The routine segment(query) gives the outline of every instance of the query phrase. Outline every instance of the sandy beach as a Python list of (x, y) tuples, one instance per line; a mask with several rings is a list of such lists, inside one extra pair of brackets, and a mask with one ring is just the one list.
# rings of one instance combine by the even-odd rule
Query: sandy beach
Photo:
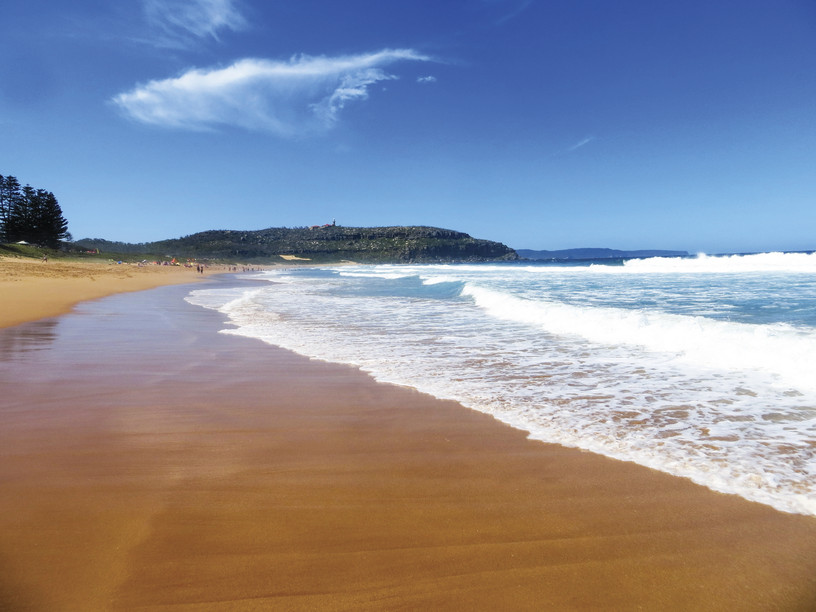
[(0, 257), (0, 293), (3, 297), (3, 304), (0, 310), (0, 328), (69, 312), (77, 303), (117, 293), (143, 290), (164, 285), (198, 281), (195, 269), (173, 266), (122, 264), (95, 262), (58, 261), (44, 262), (28, 259)]
[[(70, 271), (49, 279), (24, 271), (0, 275), (2, 297), (0, 390), (0, 610), (785, 610), (816, 610), (816, 518), (785, 513), (633, 464), (533, 440), (486, 415), (405, 388), (380, 384), (354, 368), (314, 361), (249, 339), (215, 333), (226, 327), (221, 316), (182, 301), (195, 271), (128, 268), (120, 277), (114, 269), (106, 276), (72, 278)], [(207, 282), (251, 282), (219, 277)], [(58, 287), (53, 303), (44, 295)]]

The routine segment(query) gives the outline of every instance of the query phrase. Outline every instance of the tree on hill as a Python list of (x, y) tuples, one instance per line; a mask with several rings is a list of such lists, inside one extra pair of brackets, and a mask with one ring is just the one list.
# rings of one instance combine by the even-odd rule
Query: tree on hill
[(4, 177), (0, 174), (0, 239), (4, 242), (15, 242), (22, 241), (58, 249), (60, 240), (70, 239), (70, 235), (67, 230), (68, 225), (57, 200), (53, 193), (42, 189), (36, 189), (27, 184), (21, 188), (18, 180), (12, 176)]

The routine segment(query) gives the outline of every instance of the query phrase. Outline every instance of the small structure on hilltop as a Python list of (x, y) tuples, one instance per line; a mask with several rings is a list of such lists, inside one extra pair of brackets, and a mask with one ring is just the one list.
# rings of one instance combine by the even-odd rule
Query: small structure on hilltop
[(332, 223), (331, 224), (315, 225), (309, 226), (310, 230), (336, 226), (336, 220), (333, 219)]

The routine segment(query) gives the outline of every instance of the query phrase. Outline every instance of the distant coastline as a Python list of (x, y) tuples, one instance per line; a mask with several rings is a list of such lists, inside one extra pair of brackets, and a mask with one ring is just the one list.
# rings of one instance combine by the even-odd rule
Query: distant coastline
[(600, 259), (624, 259), (658, 257), (688, 257), (689, 253), (685, 251), (661, 250), (619, 250), (607, 248), (572, 248), (574, 249), (548, 250), (516, 249), (517, 254), (523, 259), (536, 260), (577, 260)]

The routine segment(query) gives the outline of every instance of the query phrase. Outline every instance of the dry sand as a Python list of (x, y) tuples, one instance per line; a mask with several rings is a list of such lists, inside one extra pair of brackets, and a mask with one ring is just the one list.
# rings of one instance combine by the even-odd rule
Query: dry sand
[(82, 301), (100, 298), (115, 293), (142, 290), (163, 285), (193, 282), (197, 279), (195, 269), (178, 266), (139, 266), (131, 264), (112, 264), (97, 262), (68, 262), (56, 261), (44, 262), (28, 259), (0, 257), (0, 295), (3, 301), (0, 310), (0, 328), (69, 312), (73, 306)]
[(165, 287), (80, 305), (74, 314), (0, 330), (0, 610), (811, 610), (816, 609), (816, 518), (786, 514), (632, 464), (534, 441), (486, 416), (405, 388), (379, 384), (354, 369), (310, 360), (256, 341), (214, 333), (224, 327), (219, 315), (183, 303), (187, 287)]

